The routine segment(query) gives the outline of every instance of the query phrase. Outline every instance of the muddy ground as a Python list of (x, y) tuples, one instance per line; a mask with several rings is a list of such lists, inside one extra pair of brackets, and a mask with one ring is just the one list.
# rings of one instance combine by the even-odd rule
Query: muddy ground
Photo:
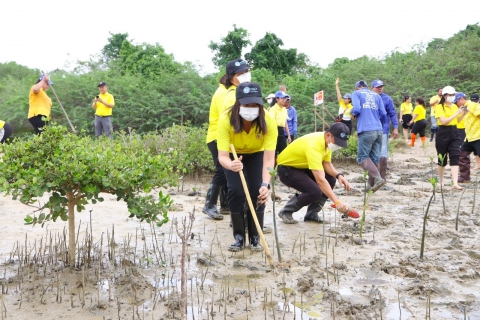
[[(424, 259), (419, 258), (424, 212), (433, 190), (429, 181), (432, 175), (430, 156), (436, 156), (433, 144), (426, 148), (416, 147), (396, 150), (389, 160), (388, 185), (370, 197), (367, 205), (362, 239), (359, 234), (359, 219), (344, 219), (327, 204), (325, 208), (325, 224), (303, 223), (304, 208), (293, 216), (301, 222), (295, 225), (287, 225), (277, 220), (282, 262), (278, 258), (273, 234), (265, 235), (276, 267), (271, 268), (265, 254), (247, 250), (233, 255), (226, 249), (233, 240), (228, 215), (221, 221), (213, 221), (200, 212), (210, 177), (203, 177), (197, 181), (186, 181), (183, 187), (168, 189), (175, 202), (170, 218), (178, 218), (178, 229), (182, 229), (182, 220), (195, 210), (192, 234), (188, 236), (185, 261), (188, 280), (186, 284), (188, 319), (422, 319), (429, 313), (431, 319), (480, 319), (480, 202), (478, 189), (475, 200), (472, 184), (464, 194), (459, 209), (458, 231), (454, 230), (461, 192), (451, 190), (449, 177), (444, 188), (445, 213), (440, 192), (431, 203), (426, 231)], [(180, 272), (182, 242), (172, 221), (158, 229), (128, 218), (127, 205), (106, 194), (104, 203), (87, 206), (87, 210), (76, 215), (80, 266), (70, 269), (64, 265), (66, 224), (60, 221), (32, 228), (23, 224), (23, 218), (35, 210), (7, 197), (0, 197), (0, 276), (2, 287), (0, 306), (2, 318), (31, 319), (180, 319)], [(355, 163), (333, 162), (352, 184), (353, 190), (348, 193), (336, 187), (335, 191), (347, 203), (361, 212), (363, 207), (361, 169)], [(283, 202), (275, 204), (277, 212), (288, 200), (294, 192), (281, 184), (276, 189)], [(272, 202), (266, 210), (266, 225), (273, 226)]]

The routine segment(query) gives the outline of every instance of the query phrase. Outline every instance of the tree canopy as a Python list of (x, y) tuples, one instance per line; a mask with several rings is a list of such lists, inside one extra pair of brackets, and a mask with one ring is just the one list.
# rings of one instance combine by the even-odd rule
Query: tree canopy
[(234, 23), (233, 28), (235, 30), (228, 32), (227, 36), (223, 37), (219, 43), (210, 42), (209, 47), (214, 54), (212, 60), (215, 65), (220, 69), (224, 68), (229, 61), (242, 57), (242, 50), (252, 43), (250, 41), (248, 38), (250, 35), (244, 28), (238, 28)]

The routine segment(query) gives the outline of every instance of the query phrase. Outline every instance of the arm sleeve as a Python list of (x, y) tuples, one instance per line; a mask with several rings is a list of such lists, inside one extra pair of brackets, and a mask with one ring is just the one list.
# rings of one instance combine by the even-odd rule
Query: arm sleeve
[[(380, 119), (382, 123), (385, 123), (387, 119), (388, 121), (387, 115), (384, 104), (380, 96), (378, 94), (377, 102), (379, 110)], [(397, 126), (398, 128), (398, 124), (397, 122)]]
[(293, 119), (293, 133), (296, 134), (297, 132), (298, 127), (297, 126), (297, 116), (296, 109), (293, 109), (294, 112), (292, 113), (294, 114)]
[(218, 122), (217, 129), (217, 149), (220, 151), (225, 151), (229, 152), (230, 150), (230, 132), (229, 115), (224, 114), (220, 118)]
[(276, 146), (277, 142), (278, 132), (275, 120), (269, 115), (265, 114), (266, 118), (267, 128), (267, 133), (265, 137), (264, 144), (264, 150), (269, 150), (271, 151), (276, 150)]
[(361, 112), (361, 103), (359, 93), (360, 92), (356, 91), (352, 94), (352, 102), (353, 108), (351, 112), (351, 114), (355, 116), (356, 118)]
[(396, 112), (392, 99), (390, 99), (388, 105), (388, 107), (386, 109), (387, 114), (391, 121), (394, 128), (398, 128), (398, 121)]

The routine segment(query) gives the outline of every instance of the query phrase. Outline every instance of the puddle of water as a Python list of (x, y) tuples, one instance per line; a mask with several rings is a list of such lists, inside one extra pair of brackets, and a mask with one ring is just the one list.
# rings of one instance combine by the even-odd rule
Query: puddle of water
[(349, 296), (353, 295), (353, 293), (351, 289), (349, 288), (340, 288), (339, 290), (339, 294), (342, 296)]
[(401, 307), (401, 319), (400, 316), (400, 312), (399, 308), (398, 303), (393, 303), (388, 305), (388, 309), (390, 309), (390, 312), (386, 315), (386, 319), (397, 320), (405, 320), (409, 319), (412, 315), (402, 304)]
[(389, 281), (378, 279), (361, 279), (357, 281), (359, 282), (358, 283), (365, 285), (381, 285), (389, 283), (387, 282)]

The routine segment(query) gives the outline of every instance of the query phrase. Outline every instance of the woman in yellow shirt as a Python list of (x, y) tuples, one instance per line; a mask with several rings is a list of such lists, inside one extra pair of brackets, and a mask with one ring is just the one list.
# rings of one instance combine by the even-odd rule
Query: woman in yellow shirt
[(420, 133), (422, 143), (422, 147), (426, 141), (426, 137), (425, 130), (427, 125), (426, 118), (426, 110), (425, 101), (421, 98), (417, 98), (415, 102), (416, 106), (414, 110), (412, 116), (412, 120), (408, 123), (409, 127), (413, 125), (411, 132), (411, 141), (410, 146), (414, 146), (417, 133)]
[(12, 134), (13, 131), (11, 125), (8, 123), (4, 121), (0, 120), (0, 143), (4, 143)]
[[(226, 107), (230, 107), (233, 103), (225, 102), (226, 98), (228, 92), (232, 91), (242, 82), (250, 81), (249, 67), (245, 60), (237, 59), (227, 62), (226, 73), (220, 80), (219, 86), (213, 96), (211, 101), (209, 117), (209, 125), (206, 140), (207, 146), (212, 156), (215, 167), (215, 173), (213, 177), (209, 188), (206, 195), (206, 201), (204, 206), (202, 212), (211, 218), (217, 220), (223, 220), (223, 214), (229, 214), (227, 198), (227, 191), (226, 180), (223, 169), (218, 160), (217, 139), (217, 126), (220, 115), (225, 111)], [(220, 213), (217, 208), (217, 202), (220, 195)]]
[(409, 124), (412, 119), (412, 113), (413, 109), (410, 96), (405, 96), (400, 108), (399, 122), (402, 123), (403, 130), (403, 134), (406, 142), (408, 143), (408, 129), (412, 129), (413, 128)]
[[(236, 100), (233, 106), (226, 112), (222, 114), (218, 122), (217, 133), (218, 159), (223, 168), (227, 182), (228, 194), (228, 204), (230, 209), (233, 232), (235, 241), (227, 250), (235, 252), (243, 249), (245, 242), (245, 232), (244, 205), (246, 198), (239, 173), (242, 169), (245, 176), (252, 202), (257, 204), (256, 214), (260, 225), (263, 229), (265, 204), (268, 198), (269, 190), (270, 175), (267, 167), (274, 167), (275, 149), (278, 133), (275, 121), (264, 109), (260, 85), (254, 82), (247, 82), (239, 85), (236, 90)], [(246, 211), (250, 248), (255, 251), (263, 250), (251, 211)], [(238, 160), (234, 160), (233, 156), (230, 152), (230, 144), (233, 144), (238, 155)]]
[[(286, 142), (291, 142), (291, 138), (287, 121), (288, 115), (287, 109), (285, 107), (286, 100), (289, 96), (285, 92), (281, 91), (277, 91), (275, 95), (274, 101), (271, 102), (275, 104), (268, 110), (268, 111), (276, 121), (278, 134), (277, 138), (276, 151), (276, 157), (287, 147)], [(284, 137), (286, 132), (287, 137), (288, 138)]]
[(436, 151), (439, 156), (438, 161), (438, 167), (439, 183), (443, 186), (443, 178), (446, 164), (448, 159), (449, 160), (453, 185), (453, 190), (463, 190), (464, 188), (458, 185), (459, 163), (459, 158), (461, 142), (456, 124), (463, 119), (465, 112), (452, 102), (455, 100), (455, 89), (450, 86), (445, 86), (442, 91), (442, 97), (435, 109), (435, 116), (438, 122), (438, 129), (435, 142)]
[(50, 118), (51, 109), (52, 105), (52, 101), (50, 97), (46, 94), (46, 91), (50, 85), (53, 85), (53, 82), (51, 82), (48, 75), (41, 75), (38, 79), (35, 85), (30, 89), (29, 98), (29, 102), (28, 119), (34, 128), (36, 134), (40, 134), (42, 129), (46, 124), (46, 119)]
[(340, 82), (339, 78), (336, 78), (336, 90), (337, 98), (339, 105), (338, 117), (340, 122), (346, 124), (350, 131), (350, 134), (352, 134), (352, 119), (351, 110), (353, 109), (353, 105), (351, 104), (352, 100), (352, 95), (350, 94), (345, 94), (342, 98), (341, 92), (339, 88), (339, 82)]

